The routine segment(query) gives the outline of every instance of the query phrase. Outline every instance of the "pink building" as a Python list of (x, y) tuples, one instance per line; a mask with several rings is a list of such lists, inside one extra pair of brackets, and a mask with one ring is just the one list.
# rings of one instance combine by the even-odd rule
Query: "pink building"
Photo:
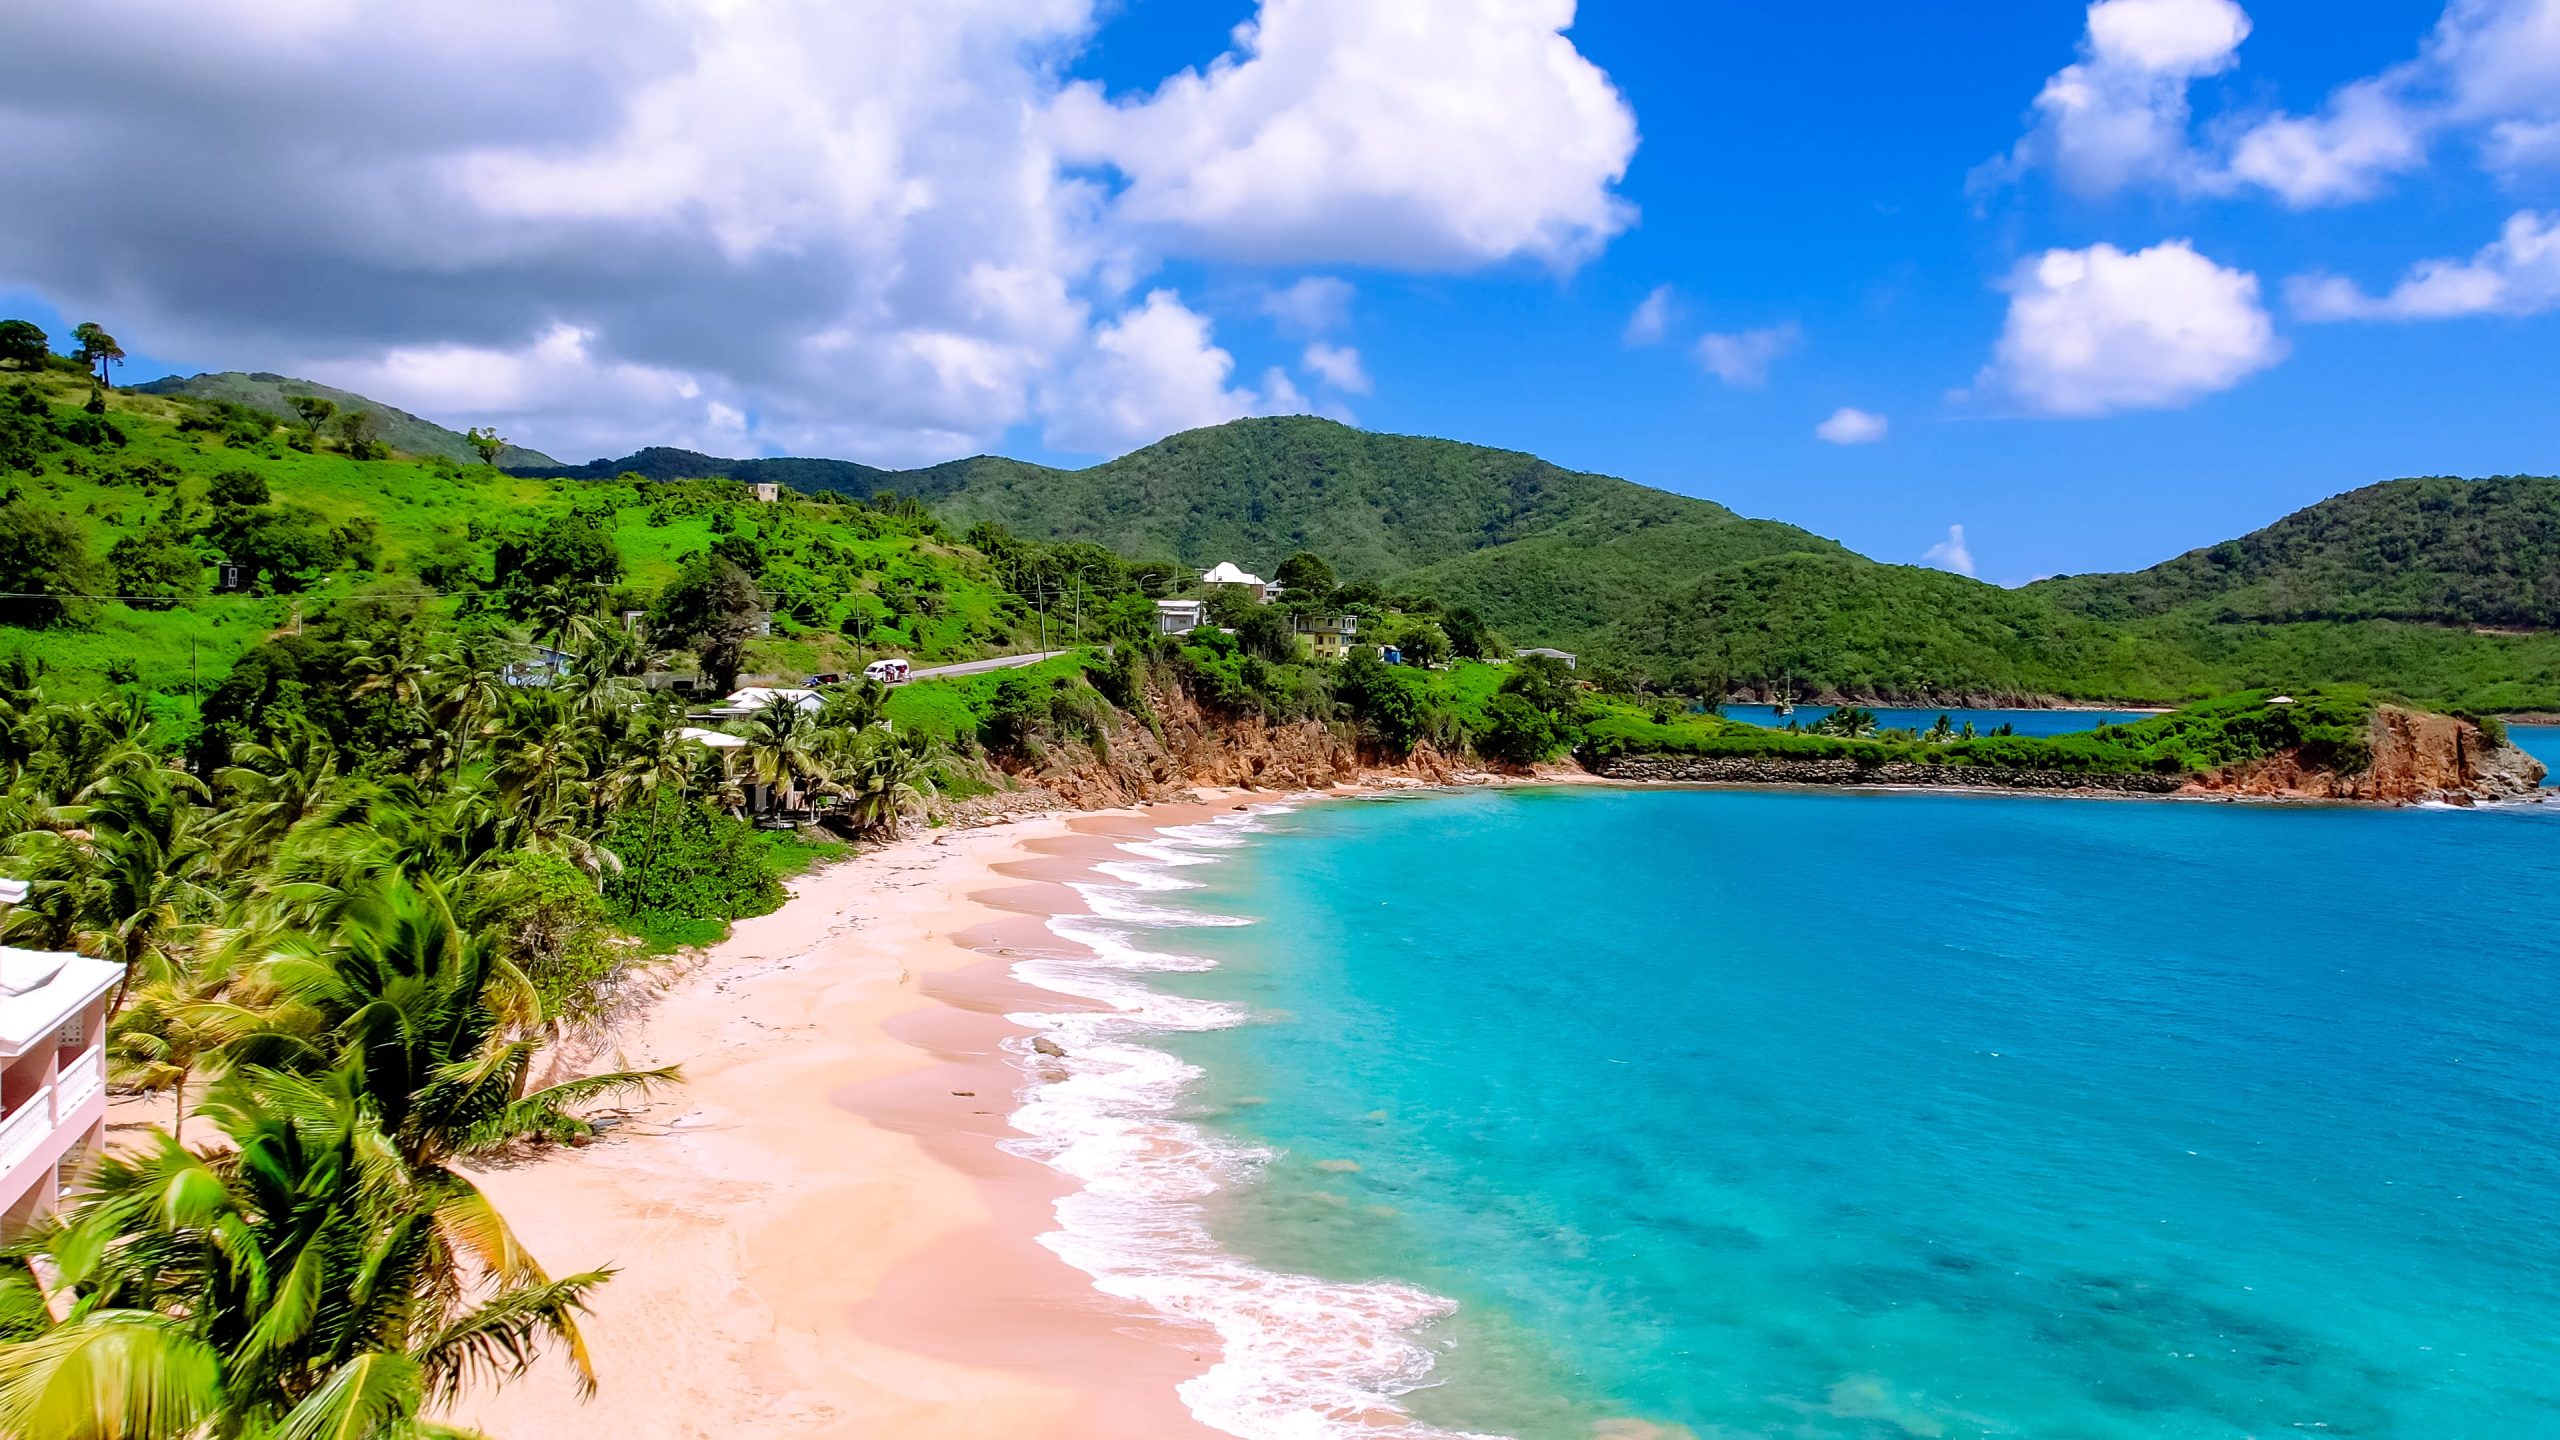
[(89, 957), (0, 946), (0, 1235), (11, 1234), (56, 1206), (67, 1182), (102, 1143), (106, 1111), (105, 998), (123, 975), (119, 965)]

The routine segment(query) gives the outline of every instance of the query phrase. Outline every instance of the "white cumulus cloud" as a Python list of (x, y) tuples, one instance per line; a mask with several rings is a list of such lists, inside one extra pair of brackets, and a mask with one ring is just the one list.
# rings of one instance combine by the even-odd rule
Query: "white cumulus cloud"
[(1355, 289), (1349, 282), (1330, 276), (1307, 276), (1287, 286), (1265, 290), (1260, 308), (1283, 328), (1295, 334), (1320, 335), (1346, 326)]
[[(1616, 188), (1637, 140), (1626, 101), (1568, 39), (1570, 0), (1372, 6), (1339, 0), (1264, 0), (1226, 58), (1122, 103), (1062, 78), (1095, 32), (1098, 0), (650, 0), (450, 0), (429, 8), (287, 0), (224, 8), (96, 0), (11, 14), (0, 50), (0, 153), (11, 155), (11, 218), (0, 226), (0, 274), (162, 356), (199, 366), (279, 370), (350, 386), (456, 426), (494, 422), (520, 442), (574, 459), (672, 441), (914, 463), (989, 447), (1018, 423), (1122, 443), (1127, 415), (1237, 413), (1228, 381), (1183, 385), (1102, 343), (1136, 345), (1127, 314), (1163, 260), (1184, 254), (1442, 270), (1584, 258), (1632, 219)], [(1350, 284), (1311, 274), (1274, 293), (1273, 318), (1307, 339), (1343, 326)], [(1087, 425), (1054, 413), (1067, 392), (1103, 411)]]
[(2450, 0), (2410, 58), (2339, 85), (2310, 113), (2239, 107), (2199, 128), (2192, 121), (2189, 92), (2196, 80), (2231, 69), (2252, 22), (2233, 0), (2101, 0), (2089, 8), (2081, 59), (2053, 75), (2035, 100), (2033, 127), (2010, 154), (1981, 172), (1981, 178), (2008, 179), (2035, 167), (2050, 168), (2076, 190), (2101, 195), (2139, 184), (2203, 193), (2262, 192), (2295, 209), (2342, 204), (2379, 196), (2398, 177), (2424, 170), (2436, 141), (2451, 133), (2471, 137), (2483, 166), (2511, 179), (2560, 166), (2560, 0)]
[(1632, 347), (1643, 347), (1662, 343), (1676, 315), (1677, 303), (1672, 285), (1664, 284), (1656, 287), (1642, 300), (1630, 315), (1623, 333), (1624, 343)]
[(1814, 431), (1820, 439), (1836, 445), (1850, 446), (1876, 443), (1887, 437), (1889, 420), (1880, 414), (1844, 405), (1818, 425)]
[(2524, 316), (2560, 309), (2560, 212), (2542, 213), (2527, 211), (2510, 216), (2499, 237), (2467, 260), (2433, 259), (2416, 264), (2389, 292), (2375, 297), (2345, 278), (2326, 275), (2300, 276), (2287, 283), (2290, 308), (2303, 319), (2321, 321), (2364, 319), (2436, 319), (2486, 314)]
[(1614, 85), (1567, 40), (1574, 0), (1264, 0), (1254, 19), (1236, 28), (1233, 48), (1206, 69), (1174, 75), (1145, 97), (1113, 101), (1092, 84), (1072, 85), (1055, 103), (1055, 134), (1073, 158), (1108, 167), (1126, 180), (1112, 211), (1179, 250), (1276, 263), (1341, 260), (1423, 269), (1468, 268), (1523, 255), (1566, 266), (1586, 258), (1633, 221), (1633, 207), (1615, 192), (1638, 143), (1634, 114)]
[(1701, 337), (1695, 347), (1700, 364), (1726, 384), (1754, 387), (1765, 383), (1773, 363), (1798, 347), (1802, 338), (1801, 328), (1792, 321), (1780, 325), (1733, 332), (1711, 332)]
[(2189, 88), (2195, 80), (2230, 68), (2252, 27), (2248, 15), (2231, 0), (2100, 0), (2088, 8), (2080, 60), (2054, 73), (2034, 100), (2034, 126), (1993, 174), (2011, 177), (2031, 168), (2050, 168), (2069, 186), (2086, 194), (2105, 195), (2141, 181), (2191, 186), (2200, 172), (2189, 138)]
[(1945, 539), (1928, 548), (1923, 554), (1923, 563), (1970, 577), (1977, 575), (1974, 558), (1969, 548), (1963, 524), (1950, 524)]
[(2171, 240), (2131, 254), (2105, 243), (2079, 250), (2055, 249), (2021, 263), (2006, 281), (2010, 305), (1992, 361), (1977, 380), (1979, 390), (2052, 415), (2088, 416), (2135, 409), (2174, 407), (2233, 386), (2281, 359), (2287, 351), (2262, 305), (2257, 276), (2216, 264), (2184, 240)]
[(1319, 341), (1310, 344), (1302, 354), (1303, 365), (1335, 389), (1356, 394), (1367, 394), (1371, 388), (1371, 381), (1365, 370), (1358, 349), (1347, 346), (1338, 346)]
[(1230, 387), (1234, 357), (1213, 342), (1209, 319), (1185, 306), (1174, 291), (1158, 288), (1136, 306), (1096, 328), (1085, 351), (1043, 389), (1039, 399), (1045, 442), (1059, 449), (1114, 456), (1174, 432), (1216, 424), (1244, 415), (1305, 410), (1305, 399), (1279, 370), (1268, 372), (1264, 394)]

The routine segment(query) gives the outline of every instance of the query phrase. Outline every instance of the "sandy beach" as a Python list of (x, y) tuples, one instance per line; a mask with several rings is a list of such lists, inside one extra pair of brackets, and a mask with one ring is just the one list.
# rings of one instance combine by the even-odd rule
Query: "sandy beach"
[(556, 1358), (520, 1382), (458, 1404), (451, 1419), (507, 1436), (1061, 1437), (1208, 1436), (1174, 1391), (1217, 1360), (1213, 1339), (1115, 1301), (1036, 1242), (1070, 1182), (1048, 1167), (999, 1149), (1022, 1075), (999, 1042), (1022, 1033), (1002, 1018), (1007, 1011), (1073, 1009), (1075, 1001), (1012, 981), (1002, 949), (1057, 944), (1043, 917), (1081, 907), (1066, 884), (1123, 839), (1233, 811), (1237, 795), (1204, 791), (1200, 802), (1018, 820), (971, 830), (925, 832), (801, 879), (780, 912), (740, 923), (729, 939), (686, 967), (617, 1037), (620, 1063), (683, 1065), (686, 1081), (582, 1149), (549, 1150), (484, 1177), (529, 1248), (554, 1272), (613, 1267), (585, 1329), (600, 1389), (583, 1402)]

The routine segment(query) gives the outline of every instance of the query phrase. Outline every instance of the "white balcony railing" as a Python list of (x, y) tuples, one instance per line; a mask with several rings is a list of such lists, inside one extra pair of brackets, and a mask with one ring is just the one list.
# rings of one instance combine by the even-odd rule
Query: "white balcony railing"
[(0, 1120), (0, 1176), (13, 1171), (41, 1149), (52, 1134), (55, 1116), (53, 1087), (47, 1086), (34, 1094)]
[(58, 1112), (66, 1114), (85, 1102), (104, 1087), (106, 1073), (102, 1046), (94, 1046), (61, 1063), (56, 1085)]

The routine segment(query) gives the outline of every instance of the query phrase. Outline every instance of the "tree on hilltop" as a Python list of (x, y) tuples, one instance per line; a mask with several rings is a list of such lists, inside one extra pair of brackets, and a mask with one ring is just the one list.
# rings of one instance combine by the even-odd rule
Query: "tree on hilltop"
[(497, 458), (510, 443), (492, 427), (474, 427), (467, 431), (465, 437), (484, 465), (494, 466)]
[(315, 432), (336, 413), (337, 407), (334, 401), (315, 395), (291, 396), (293, 407), (306, 425)]
[(26, 369), (41, 369), (49, 356), (49, 335), (32, 322), (21, 319), (0, 320), (0, 363), (10, 363)]
[(1290, 556), (1279, 565), (1273, 578), (1290, 598), (1320, 601), (1329, 596), (1336, 587), (1336, 576), (1331, 567), (1320, 557), (1311, 552), (1301, 551)]
[(95, 322), (83, 322), (74, 329), (74, 357), (93, 368), (101, 386), (112, 388), (111, 368), (126, 358), (116, 339)]

